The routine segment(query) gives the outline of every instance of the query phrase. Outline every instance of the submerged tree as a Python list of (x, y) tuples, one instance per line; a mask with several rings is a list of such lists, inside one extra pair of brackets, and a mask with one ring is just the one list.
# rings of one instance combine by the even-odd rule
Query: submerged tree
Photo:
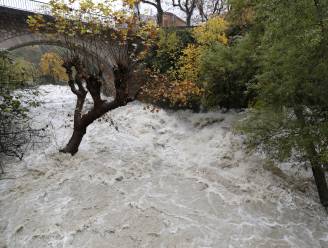
[(278, 1), (265, 0), (256, 3), (256, 25), (251, 32), (253, 36), (261, 37), (258, 53), (260, 57), (260, 71), (257, 76), (258, 85), (256, 85), (259, 95), (257, 103), (253, 112), (243, 126), (253, 143), (263, 145), (267, 152), (279, 159), (298, 158), (311, 166), (321, 203), (328, 208), (328, 190), (325, 173), (328, 168), (328, 95), (327, 91), (328, 65), (328, 31), (328, 2), (320, 0)]
[[(60, 151), (74, 155), (77, 151), (89, 125), (109, 111), (125, 105), (134, 97), (130, 96), (128, 83), (141, 61), (153, 37), (156, 33), (156, 28), (150, 24), (140, 23), (133, 12), (135, 0), (124, 1), (124, 10), (114, 10), (115, 1), (107, 1), (99, 4), (89, 0), (78, 1), (79, 5), (78, 10), (73, 8), (76, 1), (72, 0), (66, 4), (59, 0), (52, 0), (51, 3), (53, 19), (48, 22), (39, 16), (30, 17), (28, 21), (31, 29), (38, 32), (52, 34), (59, 37), (61, 45), (65, 46), (68, 50), (64, 60), (64, 67), (68, 76), (68, 84), (77, 98), (74, 116), (74, 131), (67, 145)], [(103, 88), (110, 88), (111, 83), (116, 92), (111, 92), (114, 97), (112, 101), (103, 99), (101, 92)], [(93, 107), (85, 113), (85, 102), (88, 92), (93, 100)]]

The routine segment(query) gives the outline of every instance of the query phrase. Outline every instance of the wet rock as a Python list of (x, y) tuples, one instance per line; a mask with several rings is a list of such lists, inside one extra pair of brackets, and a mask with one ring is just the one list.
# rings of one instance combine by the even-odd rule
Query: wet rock
[(19, 233), (23, 231), (24, 227), (22, 226), (21, 226), (17, 228), (15, 232), (15, 233)]
[(197, 121), (194, 122), (193, 125), (195, 128), (200, 128), (200, 129), (214, 124), (219, 123), (225, 120), (224, 119), (223, 117), (219, 118), (211, 117), (204, 117), (206, 118), (202, 118)]
[(123, 180), (124, 179), (123, 176), (120, 176), (114, 179), (119, 182)]

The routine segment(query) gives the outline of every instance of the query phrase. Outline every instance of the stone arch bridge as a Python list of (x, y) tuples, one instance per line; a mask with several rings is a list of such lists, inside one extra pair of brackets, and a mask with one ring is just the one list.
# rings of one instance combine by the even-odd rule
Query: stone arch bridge
[[(66, 43), (64, 42), (64, 38), (59, 35), (53, 35), (34, 33), (30, 31), (27, 22), (28, 16), (35, 14), (41, 14), (47, 18), (51, 18), (51, 14), (50, 7), (47, 3), (36, 0), (0, 0), (0, 49), (5, 49), (10, 51), (24, 47), (36, 45), (51, 45), (66, 48)], [(106, 81), (108, 82), (108, 91), (113, 91), (113, 74), (112, 69), (115, 64), (115, 59), (105, 52), (96, 54), (98, 60), (100, 56), (101, 61), (108, 69), (104, 72)], [(123, 48), (118, 45), (113, 50), (124, 52)], [(130, 88), (132, 95), (138, 89), (131, 89), (140, 87), (134, 86)], [(96, 53), (93, 51), (86, 51), (92, 54)]]

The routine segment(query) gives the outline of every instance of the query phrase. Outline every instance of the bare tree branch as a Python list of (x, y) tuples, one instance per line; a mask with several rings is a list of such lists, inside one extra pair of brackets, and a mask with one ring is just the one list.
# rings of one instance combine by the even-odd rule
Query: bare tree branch
[(176, 0), (172, 0), (172, 3), (173, 7), (179, 7), (180, 10), (184, 12), (186, 16), (186, 20), (187, 26), (191, 26), (191, 19), (197, 6), (197, 1), (199, 0), (177, 0), (177, 3)]
[(164, 25), (163, 24), (163, 18), (164, 12), (162, 7), (162, 3), (160, 2), (163, 0), (140, 0), (141, 2), (152, 6), (156, 8), (157, 12), (157, 24), (160, 26)]

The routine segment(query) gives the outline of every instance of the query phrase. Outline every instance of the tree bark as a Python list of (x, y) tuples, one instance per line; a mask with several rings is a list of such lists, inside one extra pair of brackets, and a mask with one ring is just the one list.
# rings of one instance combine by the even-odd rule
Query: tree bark
[[(110, 110), (126, 105), (130, 100), (128, 97), (128, 87), (127, 82), (129, 75), (129, 70), (123, 66), (119, 65), (114, 71), (114, 80), (116, 92), (115, 100), (111, 102), (106, 101), (101, 99), (101, 87), (102, 83), (101, 79), (101, 72), (97, 75), (85, 75), (84, 69), (72, 63), (68, 63), (65, 67), (70, 78), (69, 83), (72, 92), (77, 96), (77, 100), (74, 115), (74, 128), (73, 133), (68, 143), (61, 152), (73, 155), (77, 153), (82, 140), (87, 131), (87, 127)], [(83, 106), (84, 105), (87, 92), (82, 84), (83, 79), (86, 83), (86, 87), (93, 100), (93, 108), (85, 114), (82, 114)], [(77, 68), (77, 75), (74, 79), (71, 67), (73, 66)], [(78, 87), (76, 88), (75, 83)]]
[(74, 130), (72, 136), (69, 141), (67, 145), (66, 145), (64, 149), (60, 150), (60, 152), (66, 153), (70, 153), (72, 156), (76, 154), (83, 138), (86, 132), (86, 128), (74, 128)]
[(191, 25), (191, 19), (193, 15), (194, 11), (197, 7), (197, 1), (195, 0), (190, 0), (192, 1), (186, 0), (181, 2), (181, 0), (177, 0), (177, 3), (176, 0), (172, 0), (172, 3), (173, 7), (179, 7), (181, 11), (183, 11), (186, 15), (186, 23), (189, 28)]
[(85, 114), (82, 117), (78, 122), (79, 123), (74, 123), (74, 128), (73, 133), (68, 143), (65, 147), (65, 148), (61, 150), (61, 152), (66, 153), (70, 153), (71, 155), (75, 155), (78, 151), (80, 145), (84, 135), (86, 134), (87, 128), (90, 124), (91, 124), (96, 120), (101, 117), (109, 111), (124, 105), (128, 102), (126, 101), (118, 101), (114, 100), (116, 101), (110, 102), (103, 101), (102, 105), (98, 105), (95, 109), (95, 107)]
[[(325, 172), (320, 161), (319, 156), (316, 150), (315, 145), (311, 139), (310, 141), (306, 142), (305, 147), (304, 145), (306, 155), (308, 160), (310, 161), (314, 179), (316, 184), (319, 197), (320, 201), (324, 207), (328, 208), (328, 187), (325, 175)], [(298, 106), (293, 109), (298, 120), (301, 124), (305, 136), (310, 137), (310, 133), (306, 127), (306, 121), (304, 116), (302, 107)]]
[(306, 148), (306, 153), (311, 164), (313, 175), (317, 188), (318, 193), (319, 195), (320, 201), (324, 207), (328, 207), (328, 188), (324, 170), (321, 163), (320, 164), (319, 156), (312, 141), (306, 145), (305, 150)]
[(187, 14), (186, 23), (189, 28), (191, 26), (191, 24), (192, 12), (191, 14)]
[(163, 25), (163, 18), (164, 12), (162, 6), (161, 0), (153, 0), (155, 1), (147, 0), (141, 0), (141, 2), (152, 6), (156, 8), (157, 12), (157, 23), (161, 28)]
[(317, 166), (312, 166), (312, 170), (315, 181), (317, 188), (320, 200), (323, 206), (327, 208), (328, 206), (328, 189), (325, 175), (325, 171), (323, 169), (320, 165), (315, 165)]
[(4, 174), (4, 171), (3, 166), (1, 160), (0, 162), (0, 174)]
[(158, 8), (157, 11), (157, 23), (159, 27), (162, 27), (163, 25), (163, 19), (164, 11), (160, 8)]

